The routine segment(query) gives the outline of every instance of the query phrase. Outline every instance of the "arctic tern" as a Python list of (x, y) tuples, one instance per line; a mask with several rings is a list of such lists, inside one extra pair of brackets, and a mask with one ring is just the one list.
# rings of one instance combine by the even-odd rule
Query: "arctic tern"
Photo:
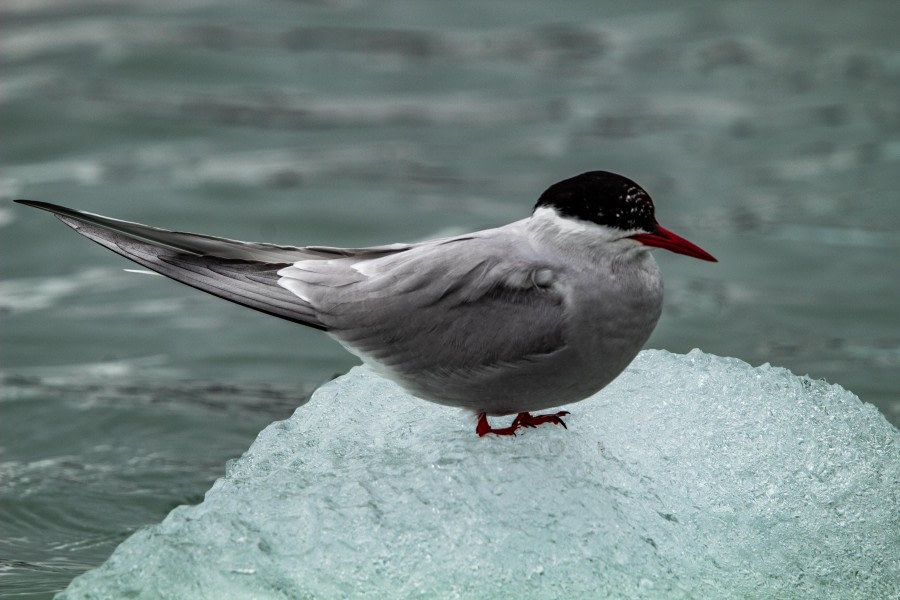
[[(649, 250), (657, 247), (710, 262), (717, 259), (693, 244), (658, 225), (652, 200), (645, 190), (627, 177), (604, 171), (592, 171), (555, 183), (541, 195), (530, 217), (497, 228), (416, 243), (357, 248), (314, 246), (297, 247), (245, 242), (203, 235), (170, 231), (31, 200), (15, 201), (48, 211), (82, 235), (151, 270), (227, 300), (326, 332), (366, 363), (419, 398), (472, 411), (477, 415), (476, 434), (514, 435), (517, 429), (545, 423), (562, 424), (566, 411), (540, 415), (530, 413), (579, 401), (605, 387), (627, 367), (647, 340), (660, 317), (663, 293), (661, 275)], [(510, 426), (493, 428), (486, 417), (517, 414)]]

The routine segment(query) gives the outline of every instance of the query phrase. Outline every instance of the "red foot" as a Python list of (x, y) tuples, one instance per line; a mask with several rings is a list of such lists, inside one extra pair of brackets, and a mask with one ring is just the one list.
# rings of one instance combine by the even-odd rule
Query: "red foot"
[(545, 423), (551, 423), (561, 425), (565, 428), (567, 428), (561, 417), (570, 414), (568, 411), (561, 411), (555, 414), (537, 415), (532, 415), (526, 411), (518, 414), (509, 427), (501, 428), (492, 428), (489, 424), (485, 413), (479, 413), (476, 429), (476, 433), (481, 437), (489, 433), (497, 435), (515, 435), (516, 430), (521, 427), (533, 427)]

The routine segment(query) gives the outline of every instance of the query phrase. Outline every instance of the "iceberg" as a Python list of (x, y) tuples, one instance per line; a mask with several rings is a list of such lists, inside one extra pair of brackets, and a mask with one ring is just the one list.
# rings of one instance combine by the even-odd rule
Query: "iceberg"
[(900, 587), (900, 434), (876, 409), (840, 387), (765, 365), (755, 368), (737, 359), (716, 357), (695, 350), (686, 355), (645, 350), (616, 381), (588, 400), (569, 406), (568, 429), (546, 424), (508, 438), (474, 435), (474, 419), (460, 411), (417, 400), (363, 366), (322, 387), (289, 419), (269, 425), (241, 458), (233, 460), (199, 505), (177, 507), (159, 524), (142, 529), (119, 546), (105, 564), (76, 578), (59, 598), (586, 598), (898, 598)]

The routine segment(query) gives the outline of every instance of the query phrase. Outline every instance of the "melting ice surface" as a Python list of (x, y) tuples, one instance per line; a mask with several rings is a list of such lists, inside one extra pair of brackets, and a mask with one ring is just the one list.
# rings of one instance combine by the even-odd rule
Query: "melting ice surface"
[(872, 407), (838, 386), (695, 351), (685, 356), (645, 350), (623, 375), (595, 397), (569, 407), (568, 430), (548, 424), (511, 438), (475, 437), (474, 420), (455, 410), (414, 399), (362, 367), (322, 388), (289, 419), (269, 426), (196, 506), (175, 508), (162, 523), (142, 530), (123, 543), (104, 565), (74, 580), (62, 597), (211, 598), (485, 598), (897, 598), (900, 589), (900, 434)]

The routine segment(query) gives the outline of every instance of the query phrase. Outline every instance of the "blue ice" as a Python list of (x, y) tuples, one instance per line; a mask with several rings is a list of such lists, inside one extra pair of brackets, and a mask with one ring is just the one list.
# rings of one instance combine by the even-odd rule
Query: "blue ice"
[(63, 598), (565, 598), (897, 598), (900, 591), (900, 434), (877, 410), (842, 388), (768, 366), (759, 367), (694, 351), (686, 355), (645, 350), (615, 382), (589, 400), (569, 406), (568, 430), (550, 424), (524, 431), (514, 438), (476, 437), (473, 419), (461, 411), (419, 401), (362, 366), (323, 387), (289, 419), (269, 425), (196, 506), (175, 508), (162, 523), (141, 530), (124, 542), (104, 565), (74, 580)]

